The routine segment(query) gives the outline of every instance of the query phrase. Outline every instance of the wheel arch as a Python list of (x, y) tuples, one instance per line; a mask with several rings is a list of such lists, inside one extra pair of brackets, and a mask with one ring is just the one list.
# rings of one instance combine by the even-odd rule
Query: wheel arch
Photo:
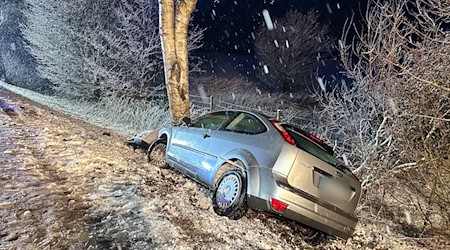
[[(147, 158), (150, 159), (149, 157), (149, 153), (154, 147), (158, 142), (163, 141), (166, 143), (166, 151), (168, 150), (169, 144), (169, 140), (172, 130), (171, 128), (164, 128), (160, 130), (159, 130), (157, 135), (153, 142), (150, 144), (147, 150)], [(167, 158), (167, 155), (166, 156)]]
[(234, 150), (222, 157), (218, 168), (214, 175), (214, 178), (212, 188), (214, 188), (218, 179), (219, 179), (221, 174), (230, 168), (229, 165), (235, 167), (240, 168), (245, 176), (247, 183), (247, 195), (254, 195), (259, 193), (260, 183), (260, 177), (258, 163), (255, 157), (249, 151), (240, 149), (242, 150)]
[(167, 133), (161, 133), (163, 134), (159, 135), (158, 140), (162, 140), (166, 142), (167, 142), (169, 137)]
[(164, 128), (160, 130), (159, 130), (157, 139), (164, 139), (167, 143), (171, 137), (172, 133), (172, 128)]

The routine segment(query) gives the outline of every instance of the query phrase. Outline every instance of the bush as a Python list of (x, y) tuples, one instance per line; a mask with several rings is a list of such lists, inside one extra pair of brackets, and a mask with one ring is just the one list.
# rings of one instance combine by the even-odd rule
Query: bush
[(450, 64), (450, 33), (447, 27), (450, 22), (449, 2), (445, 0), (421, 0), (414, 2), (404, 0), (391, 2), (372, 0), (365, 17), (366, 29), (357, 31), (357, 38), (350, 44), (341, 43), (340, 51), (348, 75), (355, 80), (353, 89), (327, 94), (321, 93), (315, 94), (322, 107), (318, 117), (323, 126), (318, 130), (331, 142), (337, 141), (338, 152), (348, 154), (348, 163), (360, 177), (362, 181), (365, 195), (361, 206), (377, 204), (376, 211), (399, 211), (406, 210), (415, 211), (415, 218), (420, 222), (412, 225), (423, 230), (434, 228), (448, 228), (450, 211), (447, 206), (450, 202), (450, 164), (449, 160), (450, 144)]

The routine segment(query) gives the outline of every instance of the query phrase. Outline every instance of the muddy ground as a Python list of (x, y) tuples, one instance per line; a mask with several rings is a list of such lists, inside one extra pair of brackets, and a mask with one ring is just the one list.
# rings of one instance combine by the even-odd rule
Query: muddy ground
[(312, 246), (304, 242), (297, 232), (285, 222), (271, 216), (251, 211), (239, 222), (215, 215), (210, 202), (211, 194), (203, 187), (171, 170), (159, 169), (147, 163), (144, 153), (127, 147), (124, 143), (126, 138), (115, 133), (71, 117), (0, 89), (0, 99), (20, 108), (18, 116), (0, 111), (0, 249), (314, 249), (421, 249), (450, 247), (447, 241), (438, 238), (426, 239), (411, 239), (389, 229), (388, 224), (380, 223), (359, 225), (353, 237), (346, 241), (330, 237), (325, 238), (321, 243)]

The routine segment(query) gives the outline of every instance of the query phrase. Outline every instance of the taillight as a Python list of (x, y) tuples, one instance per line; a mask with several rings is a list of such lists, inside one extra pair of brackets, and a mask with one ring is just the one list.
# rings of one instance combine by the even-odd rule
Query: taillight
[(273, 209), (280, 212), (284, 211), (287, 207), (288, 205), (280, 201), (273, 198), (271, 200), (271, 205)]
[(314, 135), (312, 134), (308, 134), (311, 139), (319, 143), (319, 144), (323, 144), (323, 141)]
[(289, 132), (284, 131), (280, 131), (280, 132), (285, 140), (289, 143), (293, 145), (295, 145), (295, 141), (292, 138), (288, 133)]
[(287, 142), (292, 145), (295, 145), (295, 141), (293, 139), (286, 130), (284, 130), (281, 126), (277, 124), (275, 120), (270, 120), (270, 121), (277, 130), (282, 136), (285, 140)]

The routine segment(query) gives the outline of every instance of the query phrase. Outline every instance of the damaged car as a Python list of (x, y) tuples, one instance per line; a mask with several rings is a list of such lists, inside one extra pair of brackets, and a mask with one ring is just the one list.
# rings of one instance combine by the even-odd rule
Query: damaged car
[(361, 193), (361, 186), (357, 177), (333, 155), (333, 150), (319, 138), (299, 128), (255, 112), (236, 110), (225, 110), (206, 114), (192, 121), (188, 118), (183, 118), (183, 125), (167, 127), (159, 130), (155, 140), (148, 146), (148, 159), (152, 164), (164, 168), (174, 168), (204, 185), (213, 191), (212, 202), (214, 211), (219, 215), (238, 220), (250, 209), (265, 211), (312, 228), (316, 232), (321, 232), (347, 239), (354, 231), (358, 221), (355, 212)]

